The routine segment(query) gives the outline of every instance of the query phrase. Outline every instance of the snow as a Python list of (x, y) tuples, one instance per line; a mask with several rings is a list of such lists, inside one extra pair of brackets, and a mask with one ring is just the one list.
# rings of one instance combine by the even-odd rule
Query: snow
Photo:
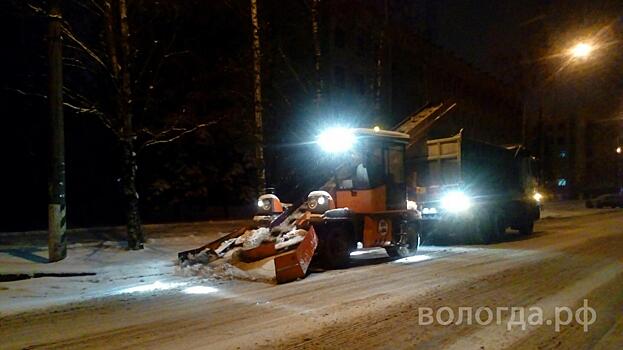
[(190, 259), (182, 263), (179, 263), (175, 270), (175, 274), (179, 276), (194, 277), (200, 277), (209, 279), (226, 280), (236, 279), (271, 283), (275, 283), (275, 270), (272, 256), (255, 262), (249, 263), (238, 260), (238, 252), (243, 248), (237, 247), (228, 252), (222, 259), (212, 260), (205, 264), (204, 259)]
[(616, 211), (616, 209), (606, 209), (586, 208), (584, 200), (570, 200), (566, 201), (545, 201), (542, 205), (541, 219), (564, 218), (602, 213)]
[(270, 236), (270, 229), (263, 227), (257, 228), (259, 229), (248, 231), (251, 233), (243, 241), (242, 245), (244, 249), (249, 249), (257, 247), (263, 242), (268, 240)]
[(165, 293), (170, 290), (177, 290), (191, 283), (202, 282), (196, 279), (192, 280), (176, 274), (177, 252), (203, 245), (206, 241), (215, 239), (222, 234), (203, 236), (170, 237), (155, 239), (150, 239), (143, 250), (127, 251), (125, 243), (108, 241), (89, 243), (78, 243), (69, 245), (67, 259), (54, 263), (47, 263), (47, 248), (43, 246), (0, 246), (0, 276), (6, 276), (22, 274), (33, 275), (37, 273), (58, 274), (95, 273), (90, 276), (60, 277), (40, 277), (0, 283), (0, 316), (28, 310), (129, 293)]

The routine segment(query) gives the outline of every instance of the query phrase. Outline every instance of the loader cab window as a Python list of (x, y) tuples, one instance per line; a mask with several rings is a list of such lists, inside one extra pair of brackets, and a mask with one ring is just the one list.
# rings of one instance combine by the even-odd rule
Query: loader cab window
[(387, 173), (392, 183), (404, 183), (405, 179), (404, 178), (404, 147), (401, 145), (392, 145), (387, 148), (388, 157), (387, 158), (388, 160)]
[(404, 183), (404, 146), (379, 141), (374, 139), (362, 141), (359, 147), (351, 152), (349, 162), (340, 168), (337, 173), (337, 181), (339, 189), (351, 190), (356, 189), (371, 189), (384, 185)]
[(358, 149), (354, 149), (348, 156), (348, 157), (337, 171), (336, 176), (338, 187), (340, 189), (345, 189), (349, 190), (356, 189), (364, 189), (369, 188), (369, 182), (368, 169), (365, 162), (365, 155)]

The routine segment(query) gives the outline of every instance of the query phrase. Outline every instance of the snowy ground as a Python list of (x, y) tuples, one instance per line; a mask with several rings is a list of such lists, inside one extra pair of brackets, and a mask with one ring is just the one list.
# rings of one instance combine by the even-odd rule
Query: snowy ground
[[(43, 272), (95, 272), (94, 276), (66, 277), (46, 277), (0, 283), (0, 336), (4, 348), (42, 347), (49, 348), (315, 348), (412, 348), (416, 346), (426, 348), (488, 349), (493, 348), (586, 348), (619, 349), (623, 347), (623, 210), (584, 209), (579, 202), (546, 203), (543, 215), (547, 219), (538, 223), (535, 234), (528, 238), (510, 234), (505, 242), (487, 246), (423, 247), (417, 256), (393, 261), (377, 249), (354, 255), (351, 268), (310, 274), (305, 280), (283, 285), (179, 275), (174, 262), (177, 251), (198, 246), (218, 234), (209, 230), (200, 230), (204, 236), (165, 237), (152, 240), (142, 252), (128, 252), (115, 242), (95, 242), (72, 245), (67, 260), (54, 264), (41, 264), (46, 250), (14, 245), (0, 247), (0, 274)], [(586, 298), (599, 316), (587, 334), (575, 322), (558, 332), (547, 326), (507, 331), (505, 325), (418, 325), (418, 307), (463, 307), (499, 306), (540, 307), (550, 310), (557, 305), (577, 308)]]
[[(147, 225), (146, 232), (151, 237), (143, 250), (129, 252), (124, 241), (97, 240), (97, 235), (88, 234), (81, 230), (70, 232), (71, 241), (83, 241), (83, 243), (73, 243), (68, 246), (68, 257), (60, 262), (47, 263), (47, 246), (44, 245), (39, 232), (28, 233), (39, 244), (25, 245), (23, 237), (15, 233), (3, 234), (3, 243), (0, 247), (0, 279), (26, 278), (28, 276), (45, 276), (0, 283), (0, 316), (28, 310), (122, 294), (129, 294), (150, 289), (163, 289), (190, 285), (193, 280), (179, 272), (176, 265), (178, 252), (200, 246), (219, 237), (223, 232), (237, 227), (245, 222), (232, 221), (220, 223), (205, 223), (158, 225)], [(51, 274), (66, 276), (60, 277), (44, 277)], [(111, 232), (111, 228), (106, 228), (101, 231)], [(112, 238), (109, 234), (104, 238)]]
[(608, 209), (586, 208), (584, 200), (571, 200), (567, 201), (562, 201), (544, 202), (541, 215), (542, 219), (555, 218), (561, 218), (579, 216), (595, 214), (600, 213), (617, 211), (617, 209)]

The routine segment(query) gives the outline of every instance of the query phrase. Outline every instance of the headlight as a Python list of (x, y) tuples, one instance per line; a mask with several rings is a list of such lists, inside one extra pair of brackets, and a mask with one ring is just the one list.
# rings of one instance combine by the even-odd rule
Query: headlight
[(334, 153), (343, 152), (349, 150), (354, 145), (355, 141), (355, 136), (351, 129), (343, 128), (331, 128), (322, 133), (318, 138), (317, 142), (323, 150), (327, 152)]
[(538, 202), (542, 201), (543, 195), (538, 192), (535, 192), (533, 195), (533, 199)]
[[(319, 200), (318, 199), (314, 197), (315, 198), (310, 198), (308, 201), (308, 205), (309, 209), (313, 209), (312, 210), (316, 208), (319, 202)], [(322, 198), (321, 196), (320, 198)]]
[(262, 209), (266, 211), (267, 211), (271, 210), (272, 206), (271, 201), (268, 199), (264, 199), (263, 202)]
[(259, 208), (263, 207), (264, 203), (262, 199), (258, 199), (257, 205), (259, 206), (257, 207), (261, 207)]
[(451, 212), (459, 212), (464, 211), (470, 208), (472, 204), (470, 198), (462, 192), (456, 191), (448, 193), (442, 197), (441, 204), (442, 208)]
[(312, 191), (308, 196), (307, 202), (307, 206), (309, 210), (316, 214), (323, 213), (327, 210), (332, 209), (331, 204), (332, 198), (328, 192), (324, 191)]

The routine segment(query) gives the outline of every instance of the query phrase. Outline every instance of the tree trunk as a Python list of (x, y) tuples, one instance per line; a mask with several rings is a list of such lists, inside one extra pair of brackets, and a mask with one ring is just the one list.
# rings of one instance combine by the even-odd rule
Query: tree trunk
[[(389, 68), (391, 51), (391, 48), (388, 42), (389, 10), (388, 0), (384, 0), (384, 20), (383, 27), (380, 34), (376, 66), (375, 93), (375, 102), (376, 118), (379, 119), (382, 117), (383, 108), (386, 101), (382, 100), (384, 96), (391, 96), (391, 91), (389, 91), (390, 86), (389, 83), (390, 81), (389, 76), (385, 76)], [(385, 88), (385, 93), (382, 92)], [(386, 79), (384, 82), (384, 75)], [(375, 121), (379, 122), (380, 120)]]
[(263, 135), (262, 104), (261, 83), (261, 52), (259, 28), (258, 17), (258, 11), (257, 0), (250, 0), (252, 29), (253, 66), (254, 82), (254, 110), (256, 133), (256, 147), (255, 151), (258, 175), (258, 193), (263, 193), (265, 189), (266, 185), (263, 142), (264, 144)]
[(134, 144), (136, 138), (133, 128), (133, 117), (131, 105), (132, 101), (132, 95), (130, 75), (130, 34), (127, 13), (127, 7), (126, 0), (119, 0), (119, 16), (120, 34), (119, 39), (121, 50), (121, 86), (119, 99), (120, 101), (120, 116), (122, 120), (123, 128), (122, 135), (123, 139), (124, 161), (124, 192), (127, 202), (127, 207), (126, 211), (127, 221), (128, 247), (131, 249), (143, 249), (142, 245), (145, 241), (144, 233), (141, 223), (139, 209), (139, 196), (136, 187), (136, 174), (138, 169)]
[(118, 87), (116, 112), (119, 122), (123, 164), (122, 175), (123, 194), (126, 202), (126, 219), (128, 248), (134, 250), (143, 248), (142, 244), (145, 240), (139, 212), (139, 196), (136, 187), (137, 162), (135, 148), (135, 135), (133, 129), (133, 117), (131, 105), (132, 101), (132, 93), (130, 75), (130, 44), (129, 39), (130, 35), (127, 14), (127, 5), (125, 0), (106, 2), (107, 16), (106, 33), (108, 45), (108, 51), (112, 72)]
[(136, 155), (133, 142), (131, 140), (128, 142), (124, 142), (123, 149), (123, 159), (124, 163), (123, 176), (123, 191), (126, 202), (127, 238), (128, 244), (128, 248), (134, 250), (143, 248), (142, 244), (145, 240), (144, 233), (142, 227), (139, 211), (139, 196), (136, 187), (136, 172), (137, 168)]
[(319, 20), (320, 0), (312, 0), (311, 16), (312, 22), (312, 36), (314, 47), (315, 71), (315, 100), (316, 112), (320, 113), (321, 108), (323, 87), (323, 82), (321, 72), (321, 62), (322, 54), (319, 35)]

